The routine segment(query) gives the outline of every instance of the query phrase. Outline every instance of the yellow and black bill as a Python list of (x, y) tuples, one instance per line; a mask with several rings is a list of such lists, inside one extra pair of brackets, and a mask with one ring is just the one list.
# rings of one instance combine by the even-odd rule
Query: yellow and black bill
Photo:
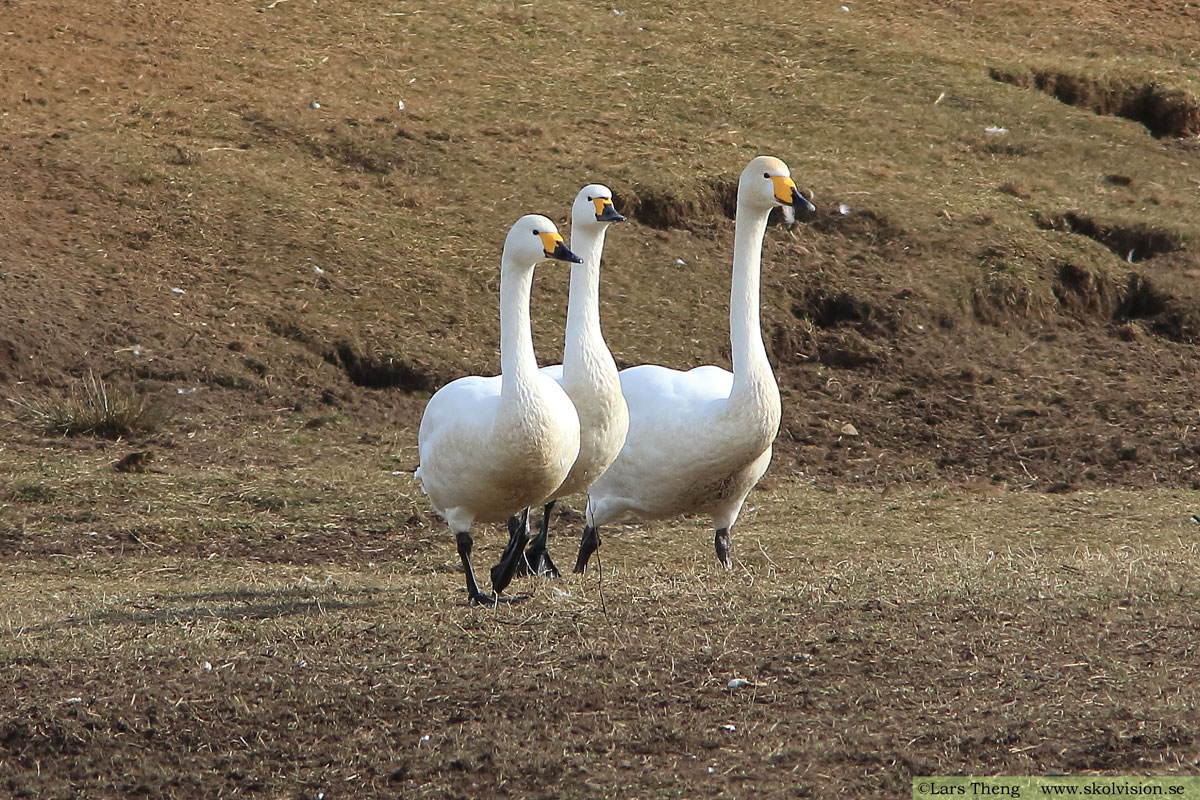
[(616, 211), (612, 199), (608, 198), (594, 198), (592, 201), (596, 208), (596, 220), (599, 222), (617, 222), (626, 221), (626, 217)]
[(562, 236), (557, 233), (544, 232), (539, 234), (542, 240), (544, 253), (545, 257), (570, 263), (583, 263), (582, 259), (576, 255), (565, 246)]
[(774, 186), (774, 194), (777, 201), (784, 205), (806, 214), (815, 212), (815, 206), (800, 192), (795, 183), (790, 177), (782, 176), (770, 176)]

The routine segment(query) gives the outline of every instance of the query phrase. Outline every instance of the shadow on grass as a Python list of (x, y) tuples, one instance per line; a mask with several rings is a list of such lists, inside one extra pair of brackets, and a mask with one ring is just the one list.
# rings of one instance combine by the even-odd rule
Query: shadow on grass
[(380, 605), (382, 590), (371, 588), (354, 591), (337, 590), (337, 596), (327, 596), (301, 587), (275, 590), (222, 590), (181, 594), (157, 595), (140, 600), (136, 608), (128, 609), (105, 609), (86, 615), (44, 624), (44, 628), (67, 626), (80, 627), (103, 626), (140, 626), (209, 620), (253, 620), (276, 619), (305, 615), (319, 616), (332, 612), (373, 608)]

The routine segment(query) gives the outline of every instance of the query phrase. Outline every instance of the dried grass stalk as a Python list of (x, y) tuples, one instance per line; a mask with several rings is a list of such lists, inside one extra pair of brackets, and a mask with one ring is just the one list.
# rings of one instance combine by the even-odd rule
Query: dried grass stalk
[(81, 383), (65, 392), (56, 391), (39, 398), (8, 398), (9, 403), (16, 409), (15, 422), (28, 425), (45, 433), (76, 435), (90, 435), (113, 439), (154, 432), (167, 419), (168, 413), (160, 402), (130, 390), (116, 390), (108, 388), (102, 379), (90, 371)]

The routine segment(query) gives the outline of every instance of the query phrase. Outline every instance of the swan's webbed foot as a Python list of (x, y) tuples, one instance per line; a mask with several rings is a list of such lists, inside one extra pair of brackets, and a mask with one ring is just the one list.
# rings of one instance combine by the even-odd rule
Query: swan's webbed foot
[(529, 532), (528, 521), (529, 509), (525, 508), (521, 513), (510, 518), (508, 524), (510, 537), (500, 560), (490, 571), (493, 588), (496, 592), (501, 592), (509, 585), (520, 564), (525, 562), (524, 549), (529, 540)]
[(551, 559), (548, 550), (548, 537), (551, 514), (556, 501), (545, 504), (543, 519), (538, 533), (531, 541), (526, 551), (523, 563), (517, 566), (517, 575), (526, 575), (533, 574), (541, 577), (560, 578), (561, 573)]
[(523, 602), (529, 598), (528, 594), (514, 597), (502, 597), (498, 595), (494, 596), (485, 594), (477, 590), (474, 594), (468, 593), (468, 603), (471, 605), (496, 606), (500, 604), (514, 604)]
[(585, 572), (589, 560), (593, 552), (599, 548), (601, 542), (598, 530), (595, 526), (586, 525), (581, 540), (580, 547), (574, 572), (577, 574), (581, 574)]
[(732, 568), (732, 563), (730, 554), (731, 546), (730, 528), (716, 529), (714, 541), (716, 556), (721, 565), (727, 569)]

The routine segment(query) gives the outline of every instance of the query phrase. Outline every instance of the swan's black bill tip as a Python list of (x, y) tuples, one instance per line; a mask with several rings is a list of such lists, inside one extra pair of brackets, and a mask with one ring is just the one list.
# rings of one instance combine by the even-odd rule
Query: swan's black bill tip
[(806, 215), (815, 213), (816, 209), (815, 205), (806, 198), (797, 188), (792, 189), (792, 200), (791, 205), (799, 214)]
[(597, 222), (622, 222), (628, 219), (616, 211), (613, 205), (609, 204), (604, 207), (603, 212), (596, 215)]
[(546, 257), (552, 259), (576, 264), (583, 263), (583, 259), (579, 257), (571, 251), (560, 241), (552, 252), (544, 251)]

